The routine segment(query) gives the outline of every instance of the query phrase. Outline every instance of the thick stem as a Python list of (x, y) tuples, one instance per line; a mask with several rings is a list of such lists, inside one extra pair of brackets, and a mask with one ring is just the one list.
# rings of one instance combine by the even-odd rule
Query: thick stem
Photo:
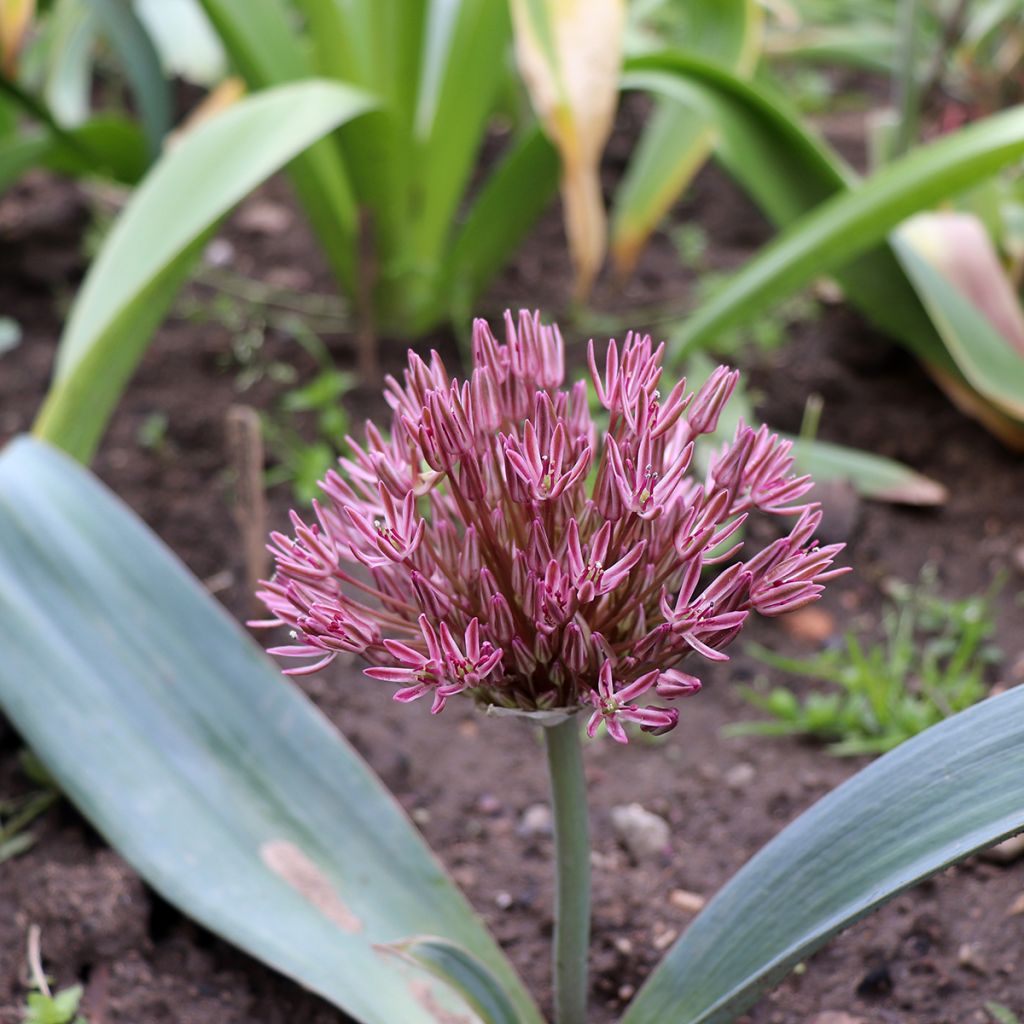
[(557, 869), (553, 968), (556, 1016), (554, 1024), (586, 1024), (588, 985), (587, 970), (590, 922), (590, 856), (586, 791), (577, 718), (573, 716), (561, 723), (544, 729), (552, 797)]

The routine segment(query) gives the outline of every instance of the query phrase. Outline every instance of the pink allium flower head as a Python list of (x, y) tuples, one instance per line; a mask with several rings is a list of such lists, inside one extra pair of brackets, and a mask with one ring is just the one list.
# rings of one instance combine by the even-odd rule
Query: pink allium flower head
[[(600, 429), (591, 414), (585, 381), (565, 390), (563, 344), (557, 326), (542, 325), (538, 314), (506, 315), (504, 345), (481, 319), (473, 327), (474, 369), (468, 382), (451, 379), (436, 352), (427, 363), (411, 352), (403, 383), (389, 377), (384, 395), (394, 414), (389, 438), (368, 423), (363, 446), (348, 438), (352, 453), (321, 483), (325, 496), (308, 523), (293, 512), (294, 536), (271, 535), (277, 571), (259, 594), (273, 616), (261, 625), (288, 625), (295, 642), (272, 653), (308, 660), (291, 674), (314, 672), (347, 651), (369, 660), (368, 677), (397, 686), (396, 701), (427, 699), (436, 714), (453, 695), (465, 694), (481, 704), (526, 711), (588, 710), (591, 737), (603, 725), (614, 740), (626, 742), (626, 722), (658, 734), (676, 726), (678, 710), (660, 705), (700, 691), (699, 661), (720, 661), (752, 611), (775, 616), (817, 600), (826, 580), (845, 570), (830, 568), (842, 545), (818, 546), (813, 537), (822, 513), (803, 499), (811, 486), (809, 477), (793, 475), (791, 443), (742, 423), (700, 479), (692, 470), (694, 440), (714, 432), (739, 374), (721, 366), (694, 395), (681, 380), (661, 396), (662, 353), (647, 336), (629, 334), (621, 347), (611, 340), (601, 367), (590, 343), (590, 377), (605, 423)], [(796, 519), (789, 533), (742, 561), (743, 543), (726, 544), (752, 512)]]

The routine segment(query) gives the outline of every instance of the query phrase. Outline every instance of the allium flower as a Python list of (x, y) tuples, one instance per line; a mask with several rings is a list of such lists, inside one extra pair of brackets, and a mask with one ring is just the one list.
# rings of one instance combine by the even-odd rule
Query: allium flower
[[(294, 537), (272, 535), (277, 570), (260, 594), (273, 617), (262, 625), (287, 625), (295, 642), (273, 653), (314, 660), (289, 672), (314, 672), (343, 652), (359, 653), (371, 663), (367, 676), (399, 687), (393, 698), (405, 702), (427, 697), (435, 714), (455, 695), (465, 694), (480, 704), (520, 710), (589, 709), (589, 735), (603, 725), (615, 741), (626, 742), (625, 722), (658, 734), (676, 726), (678, 711), (649, 701), (672, 701), (701, 689), (695, 664), (679, 671), (683, 659), (719, 661), (751, 612), (776, 616), (817, 599), (826, 580), (845, 570), (829, 568), (842, 545), (818, 546), (813, 536), (822, 516), (816, 505), (802, 501), (812, 481), (792, 473), (791, 443), (741, 423), (701, 480), (691, 472), (695, 437), (713, 432), (739, 377), (721, 366), (694, 396), (681, 381), (661, 398), (662, 353), (647, 336), (629, 334), (621, 348), (611, 341), (601, 371), (590, 343), (590, 377), (605, 421), (600, 428), (591, 413), (585, 380), (563, 390), (563, 344), (558, 329), (523, 311), (516, 320), (506, 313), (504, 345), (482, 320), (474, 323), (474, 369), (468, 382), (451, 379), (436, 352), (427, 363), (411, 351), (403, 383), (389, 377), (385, 397), (393, 411), (390, 438), (368, 423), (363, 446), (350, 438), (351, 455), (321, 483), (326, 500), (315, 504), (310, 524), (293, 512)], [(790, 532), (744, 561), (741, 542), (723, 550), (751, 512), (797, 517)]]

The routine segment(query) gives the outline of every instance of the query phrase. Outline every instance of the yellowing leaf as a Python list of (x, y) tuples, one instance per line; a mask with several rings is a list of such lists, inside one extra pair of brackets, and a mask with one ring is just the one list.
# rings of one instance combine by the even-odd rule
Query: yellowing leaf
[(240, 101), (246, 94), (245, 82), (238, 76), (230, 76), (218, 84), (190, 113), (181, 126), (172, 133), (167, 142), (167, 149), (177, 145), (186, 134)]
[(565, 224), (574, 266), (577, 298), (586, 296), (603, 262), (606, 248), (606, 217), (599, 176), (601, 156), (612, 127), (617, 98), (626, 10), (624, 0), (511, 0), (516, 36), (517, 60), (533, 104), (546, 132), (559, 151), (562, 163), (562, 192)]
[(917, 214), (905, 223), (901, 231), (915, 249), (981, 312), (1015, 350), (1024, 357), (1024, 311), (984, 225), (975, 215), (963, 212), (938, 211)]
[(17, 58), (23, 44), (24, 38), (35, 11), (35, 0), (0, 0), (0, 70), (6, 77), (14, 78), (17, 66)]

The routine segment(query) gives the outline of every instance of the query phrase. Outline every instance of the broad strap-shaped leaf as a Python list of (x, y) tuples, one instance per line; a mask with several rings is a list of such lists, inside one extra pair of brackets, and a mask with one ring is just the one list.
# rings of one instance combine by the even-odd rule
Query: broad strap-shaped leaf
[(812, 26), (791, 32), (779, 31), (771, 33), (765, 40), (764, 52), (767, 59), (820, 63), (829, 67), (839, 64), (887, 75), (892, 73), (896, 58), (895, 25), (869, 24), (829, 27)]
[(365, 1024), (438, 1024), (428, 1005), (465, 1012), (441, 984), (425, 990), (422, 976), (374, 947), (428, 931), (471, 951), (503, 989), (524, 1024), (540, 1024), (540, 1017), (508, 963), (389, 793), (338, 733), (147, 528), (94, 478), (66, 456), (37, 441), (22, 439), (0, 457), (0, 706), (77, 807), (162, 896), (210, 929), (326, 998)]
[(1024, 421), (1024, 315), (1019, 298), (1004, 270), (984, 225), (971, 214), (949, 211), (919, 214), (902, 226), (894, 242), (895, 251), (959, 369), (977, 391), (1017, 420)]
[(142, 355), (154, 331), (216, 224), (240, 199), (326, 133), (371, 108), (373, 100), (358, 91), (336, 83), (312, 80), (270, 90), (242, 101), (196, 128), (159, 161), (123, 212), (91, 268), (74, 305), (58, 351), (54, 381), (34, 431), (86, 461), (91, 456), (118, 397)]
[(0, 195), (32, 167), (37, 165), (52, 151), (53, 142), (43, 131), (37, 131), (21, 134), (13, 133), (0, 137)]
[[(632, 270), (643, 246), (713, 151), (716, 138), (714, 122), (696, 112), (693, 107), (670, 98), (660, 99), (645, 125), (614, 198), (611, 221), (610, 251), (618, 275), (627, 276)], [(682, 49), (713, 60), (744, 78), (753, 72), (759, 55), (763, 16), (759, 0), (693, 0), (684, 7), (679, 45)]]
[(134, 95), (147, 138), (151, 159), (157, 158), (172, 121), (170, 84), (164, 76), (160, 58), (148, 33), (131, 4), (122, 0), (91, 0), (91, 6), (98, 17), (99, 23), (118, 57)]
[(888, 234), (906, 217), (979, 181), (1024, 155), (1024, 107), (993, 116), (921, 148), (877, 172), (869, 179), (822, 203), (771, 242), (690, 318), (682, 330), (680, 345), (692, 345), (708, 338), (721, 328), (739, 323), (823, 273), (834, 272), (885, 241)]
[(431, 936), (418, 936), (382, 948), (417, 966), (456, 990), (477, 1016), (481, 1024), (519, 1024), (519, 1018), (514, 1005), (499, 982), (485, 965), (466, 949), (447, 940)]
[(14, 78), (16, 71), (19, 54), (35, 12), (35, 0), (0, 0), (0, 76)]
[[(841, 480), (848, 482), (859, 496), (869, 499), (893, 503), (923, 506), (942, 504), (948, 499), (947, 491), (941, 484), (897, 461), (857, 449), (812, 438), (788, 437), (794, 444), (793, 453), (797, 472), (810, 474), (817, 483)], [(742, 380), (719, 420), (716, 432), (696, 441), (695, 459), (702, 472), (706, 472), (712, 458), (733, 437), (740, 422), (757, 423), (758, 419)], [(716, 365), (704, 352), (696, 352), (687, 359), (686, 370), (688, 379), (697, 382), (707, 380)]]
[(514, 141), (483, 184), (455, 235), (446, 267), (448, 282), (441, 295), (456, 323), (471, 323), (473, 303), (500, 269), (509, 254), (528, 233), (538, 217), (550, 204), (557, 192), (559, 163), (557, 153), (538, 125), (533, 125)]
[(535, 110), (548, 135), (560, 153), (562, 164), (562, 194), (565, 226), (574, 267), (577, 298), (586, 297), (603, 263), (607, 244), (605, 211), (599, 173), (602, 154), (611, 130), (616, 105), (627, 6), (623, 0), (512, 0), (517, 61)]
[[(957, 390), (959, 404), (1004, 439), (1019, 432), (1014, 420), (972, 393), (884, 236), (895, 223), (948, 190), (953, 192), (985, 177), (1020, 153), (1024, 126), (1024, 109), (1018, 108), (971, 126), (967, 135), (944, 139), (885, 169), (885, 197), (877, 191), (860, 192), (854, 172), (818, 138), (805, 129), (786, 103), (763, 88), (754, 89), (728, 71), (687, 54), (665, 53), (628, 60), (623, 86), (676, 97), (713, 119), (719, 136), (716, 155), (774, 223), (790, 229), (748, 263), (672, 334), (672, 351), (678, 356), (713, 340), (719, 331), (752, 317), (777, 298), (831, 266), (848, 299), (880, 328), (903, 342), (949, 390)], [(846, 218), (856, 219), (863, 214), (857, 237), (844, 234)], [(871, 245), (867, 237), (877, 234), (883, 205), (887, 226)], [(811, 249), (829, 256), (818, 263), (808, 257)]]
[[(315, 75), (314, 64), (289, 10), (282, 0), (199, 0), (222, 42), (232, 62), (251, 88), (262, 89), (308, 78)], [(356, 201), (340, 151), (333, 139), (323, 139), (305, 150), (290, 166), (289, 173), (300, 201), (334, 272), (349, 295), (354, 295), (357, 287), (356, 257), (358, 229)]]
[(944, 504), (949, 496), (947, 490), (943, 485), (895, 460), (857, 449), (814, 439), (793, 439), (796, 471), (812, 475), (817, 484), (838, 480), (846, 480), (860, 496), (875, 500), (917, 506), (931, 506)]
[(423, 53), (412, 127), (414, 162), (414, 203), (422, 203), (410, 231), (410, 246), (420, 274), (428, 273), (445, 259), (450, 246), (455, 218), (477, 160), (488, 120), (492, 116), (502, 84), (509, 74), (508, 53), (513, 33), (507, 3), (488, 0), (430, 0), (422, 40)]
[(899, 746), (829, 794), (772, 840), (719, 892), (678, 941), (629, 1006), (621, 1024), (727, 1024), (830, 937), (909, 886), (976, 851), (1024, 828), (1024, 687), (1019, 687), (962, 712)]
[(45, 166), (57, 172), (74, 176), (95, 175), (105, 176), (127, 184), (134, 184), (145, 171), (148, 161), (145, 140), (137, 126), (128, 120), (114, 115), (105, 115), (93, 119), (67, 132), (77, 143), (74, 148), (43, 130), (28, 130), (0, 138), (0, 193), (33, 166)]
[[(363, 250), (371, 248), (375, 259), (386, 265), (394, 252), (402, 253), (409, 220), (408, 191), (415, 169), (409, 139), (413, 101), (408, 98), (418, 69), (423, 3), (404, 3), (404, 14), (397, 14), (395, 0), (297, 0), (306, 23), (302, 41), (310, 47), (316, 72), (369, 91), (380, 101), (374, 112), (343, 127), (332, 140), (365, 216)], [(244, 0), (231, 0), (232, 6), (244, 17)], [(253, 85), (262, 87), (273, 82), (253, 80)]]

